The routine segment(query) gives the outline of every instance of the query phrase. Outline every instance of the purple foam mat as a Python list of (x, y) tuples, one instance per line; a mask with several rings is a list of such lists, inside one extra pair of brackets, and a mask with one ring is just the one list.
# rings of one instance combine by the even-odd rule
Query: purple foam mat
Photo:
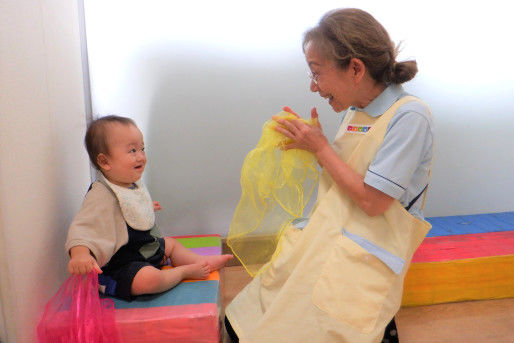
[(213, 246), (215, 247), (207, 247), (191, 248), (189, 249), (199, 255), (207, 256), (208, 255), (220, 255), (221, 253), (221, 247), (217, 246)]

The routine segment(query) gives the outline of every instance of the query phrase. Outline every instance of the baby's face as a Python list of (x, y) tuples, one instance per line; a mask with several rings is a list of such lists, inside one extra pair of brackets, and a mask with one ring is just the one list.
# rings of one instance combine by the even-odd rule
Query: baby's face
[(108, 167), (102, 170), (109, 181), (120, 186), (129, 187), (135, 182), (140, 179), (145, 168), (147, 158), (144, 149), (144, 140), (141, 132), (135, 125), (127, 125), (119, 123), (113, 123), (109, 128), (107, 137), (109, 152), (107, 155)]

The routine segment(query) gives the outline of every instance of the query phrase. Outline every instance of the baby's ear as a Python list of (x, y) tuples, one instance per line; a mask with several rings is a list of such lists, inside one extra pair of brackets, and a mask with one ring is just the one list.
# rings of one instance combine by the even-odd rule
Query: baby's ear
[(97, 157), (97, 163), (102, 170), (107, 170), (107, 171), (111, 169), (111, 166), (110, 166), (108, 157), (103, 153), (99, 153)]

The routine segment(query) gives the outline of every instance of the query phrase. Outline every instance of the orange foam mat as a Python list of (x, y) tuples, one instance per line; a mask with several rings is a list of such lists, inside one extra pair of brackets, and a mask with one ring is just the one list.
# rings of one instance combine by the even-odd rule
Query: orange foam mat
[(436, 262), (412, 263), (405, 279), (402, 306), (413, 306), (473, 300), (497, 299), (501, 298), (514, 297), (514, 255), (504, 255), (502, 256), (492, 256), (457, 260)]
[[(203, 281), (214, 280), (219, 281), (220, 279), (219, 275), (219, 271), (216, 270), (216, 271), (211, 272), (207, 278), (202, 280), (192, 279), (185, 279), (182, 281), (180, 282), (192, 282)], [(174, 267), (170, 266), (165, 266), (161, 268), (164, 269), (171, 269)]]

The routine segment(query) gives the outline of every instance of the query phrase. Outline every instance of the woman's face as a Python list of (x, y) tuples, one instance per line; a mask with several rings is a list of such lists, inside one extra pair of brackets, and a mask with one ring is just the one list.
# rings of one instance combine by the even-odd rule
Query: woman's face
[(326, 59), (318, 50), (315, 45), (310, 42), (305, 46), (305, 57), (312, 74), (310, 89), (313, 92), (318, 92), (321, 97), (328, 99), (329, 103), (335, 112), (340, 112), (355, 104), (356, 96), (356, 88), (351, 68), (342, 69), (336, 65), (335, 61)]

